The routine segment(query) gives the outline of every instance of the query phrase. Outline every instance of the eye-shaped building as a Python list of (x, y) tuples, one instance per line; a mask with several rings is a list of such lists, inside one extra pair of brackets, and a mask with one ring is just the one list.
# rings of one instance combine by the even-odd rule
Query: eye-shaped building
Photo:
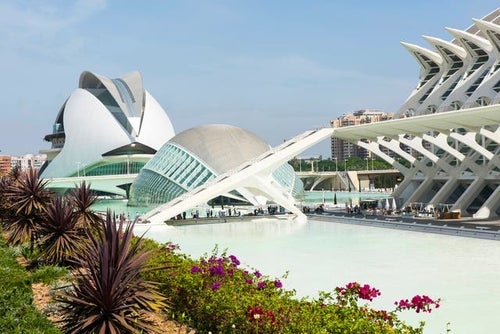
[[(168, 141), (142, 169), (132, 185), (130, 192), (129, 205), (154, 206), (168, 202), (214, 179), (218, 176), (230, 171), (268, 151), (270, 146), (255, 135), (243, 129), (234, 126), (222, 124), (210, 124), (193, 128), (180, 133)], [(291, 196), (297, 196), (303, 192), (303, 182), (297, 177), (293, 169), (289, 164), (286, 163), (274, 169), (269, 175), (281, 190)], [(229, 192), (224, 193), (223, 197), (227, 203), (249, 202), (255, 205), (266, 203), (264, 195), (257, 186), (242, 185)], [(216, 197), (216, 201), (222, 199)]]

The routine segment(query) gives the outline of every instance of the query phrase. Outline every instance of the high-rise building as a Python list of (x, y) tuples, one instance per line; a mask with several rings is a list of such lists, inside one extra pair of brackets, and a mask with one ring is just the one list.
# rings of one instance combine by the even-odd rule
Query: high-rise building
[(0, 156), (0, 177), (9, 173), (11, 169), (11, 158), (10, 156), (2, 155), (4, 156)]
[[(393, 113), (386, 113), (382, 111), (373, 109), (363, 109), (346, 114), (345, 114), (336, 119), (330, 120), (331, 127), (336, 128), (355, 125), (380, 122), (393, 118)], [(353, 157), (358, 157), (364, 159), (371, 159), (373, 156), (371, 152), (348, 141), (336, 137), (332, 137), (331, 142), (331, 153), (332, 159), (336, 159), (339, 161)]]

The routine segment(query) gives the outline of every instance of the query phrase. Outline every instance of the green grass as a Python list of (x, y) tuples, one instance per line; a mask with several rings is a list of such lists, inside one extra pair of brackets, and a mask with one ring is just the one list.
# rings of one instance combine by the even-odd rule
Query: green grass
[(64, 275), (64, 269), (60, 269), (43, 267), (31, 274), (26, 271), (16, 260), (16, 255), (14, 251), (7, 246), (3, 237), (0, 237), (0, 276), (1, 280), (0, 289), (0, 333), (61, 333), (44, 315), (37, 311), (33, 303), (33, 297), (31, 287), (31, 283), (35, 281), (40, 282), (48, 282)]

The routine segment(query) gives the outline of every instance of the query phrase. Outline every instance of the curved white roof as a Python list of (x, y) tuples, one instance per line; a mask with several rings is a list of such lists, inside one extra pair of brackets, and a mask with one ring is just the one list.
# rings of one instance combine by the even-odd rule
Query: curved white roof
[[(156, 152), (169, 139), (174, 136), (174, 130), (171, 122), (165, 111), (153, 97), (143, 87), (140, 72), (134, 72), (117, 79), (111, 79), (88, 72), (83, 72), (80, 78), (80, 88), (76, 89), (65, 102), (56, 118), (53, 134), (46, 136), (52, 139), (52, 150), (60, 153), (51, 159), (42, 173), (42, 178), (57, 178), (73, 176), (77, 171), (102, 162), (105, 153), (127, 146), (133, 147), (146, 146)], [(129, 156), (122, 159), (129, 159), (134, 156), (129, 151)], [(116, 156), (114, 163), (118, 161)]]
[(222, 124), (210, 124), (189, 129), (173, 137), (169, 142), (181, 147), (195, 156), (216, 172), (220, 174), (225, 172), (238, 166), (242, 163), (256, 157), (270, 148), (268, 144), (252, 133), (243, 129), (234, 126)]

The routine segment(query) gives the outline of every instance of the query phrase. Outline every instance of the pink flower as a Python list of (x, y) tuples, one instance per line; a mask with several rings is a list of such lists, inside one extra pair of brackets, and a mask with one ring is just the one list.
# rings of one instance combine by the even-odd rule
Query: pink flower
[(195, 265), (194, 264), (191, 268), (191, 273), (193, 274), (201, 272), (201, 268)]
[(236, 266), (240, 265), (240, 262), (236, 256), (232, 255), (229, 256), (229, 257), (233, 265), (234, 264)]
[(213, 283), (211, 287), (211, 290), (214, 291), (218, 290), (220, 287), (221, 286), (221, 282), (216, 281), (216, 282)]
[(397, 300), (395, 303), (397, 311), (414, 309), (418, 313), (422, 312), (431, 313), (433, 307), (437, 309), (440, 305), (440, 299), (433, 300), (433, 299), (425, 295), (419, 296), (421, 295), (416, 295), (410, 300), (406, 299), (402, 299), (398, 302)]
[(223, 277), (225, 273), (223, 265), (219, 264), (216, 265), (209, 268), (209, 271), (212, 276), (218, 276)]

